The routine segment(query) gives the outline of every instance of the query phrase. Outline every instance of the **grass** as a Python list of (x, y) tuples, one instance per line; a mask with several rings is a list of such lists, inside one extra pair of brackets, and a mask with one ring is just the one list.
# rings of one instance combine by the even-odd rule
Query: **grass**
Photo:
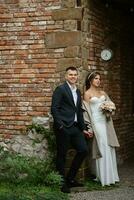
[(23, 185), (17, 185), (17, 186), (13, 184), (12, 185), (7, 183), (1, 183), (0, 186), (0, 200), (68, 200), (68, 195), (65, 194), (61, 192), (60, 191), (57, 187), (57, 190), (55, 187), (54, 189), (49, 187), (43, 186), (37, 186)]
[(86, 186), (87, 190), (91, 191), (98, 190), (111, 190), (119, 187), (119, 183), (113, 184), (112, 184), (109, 186), (102, 186), (100, 182), (89, 180), (87, 180), (85, 184), (85, 188)]
[[(28, 184), (19, 184), (17, 185), (9, 183), (0, 183), (0, 200), (69, 200), (69, 196), (68, 195), (61, 192), (59, 188), (47, 187), (48, 186), (38, 185), (36, 186)], [(106, 186), (102, 187), (100, 183), (90, 180), (88, 180), (85, 182), (85, 186), (88, 191), (105, 191), (115, 189), (119, 187), (119, 184), (112, 185), (110, 186)]]

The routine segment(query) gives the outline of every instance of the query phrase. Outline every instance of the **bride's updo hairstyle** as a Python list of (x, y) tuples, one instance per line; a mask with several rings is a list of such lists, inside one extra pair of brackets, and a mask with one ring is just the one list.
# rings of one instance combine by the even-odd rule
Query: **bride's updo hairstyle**
[(92, 80), (98, 75), (101, 76), (99, 72), (95, 71), (94, 71), (90, 73), (89, 73), (86, 78), (85, 83), (85, 89), (88, 90), (90, 88)]

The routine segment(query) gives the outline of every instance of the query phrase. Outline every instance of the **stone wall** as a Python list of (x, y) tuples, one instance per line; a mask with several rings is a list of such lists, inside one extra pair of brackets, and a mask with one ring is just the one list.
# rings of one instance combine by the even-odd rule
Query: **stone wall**
[[(4, 137), (0, 138), (0, 147), (2, 147), (4, 151), (8, 151), (19, 154), (24, 155), (22, 156), (33, 157), (38, 158), (42, 160), (47, 159), (50, 155), (49, 153), (48, 142), (43, 133), (37, 133), (35, 128), (33, 127), (24, 132), (26, 133), (24, 134), (16, 135), (12, 135), (6, 134)], [(49, 118), (43, 117), (36, 117), (38, 118), (33, 118), (33, 123), (37, 125), (41, 125), (42, 128), (43, 126), (46, 130), (50, 127), (48, 127), (49, 122)]]

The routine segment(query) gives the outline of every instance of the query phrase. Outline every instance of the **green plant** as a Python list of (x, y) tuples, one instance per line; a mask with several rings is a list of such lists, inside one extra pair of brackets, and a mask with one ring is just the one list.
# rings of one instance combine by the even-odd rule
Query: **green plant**
[(67, 200), (69, 199), (68, 195), (61, 192), (60, 192), (58, 188), (53, 188), (53, 189), (49, 187), (45, 187), (40, 185), (35, 187), (36, 186), (26, 185), (15, 185), (7, 183), (8, 184), (0, 184), (0, 200)]
[(33, 129), (37, 132), (35, 133), (42, 134), (43, 134), (44, 138), (46, 138), (48, 143), (48, 149), (51, 155), (49, 156), (55, 156), (56, 146), (55, 134), (54, 134), (53, 130), (44, 128), (42, 125), (37, 124), (33, 124), (29, 126), (28, 125), (27, 131), (30, 130), (32, 131)]
[(49, 191), (49, 192), (44, 193), (46, 194), (38, 194), (35, 198), (35, 200), (68, 200), (68, 196), (67, 195), (62, 193), (63, 192), (53, 191)]
[[(35, 128), (36, 132), (44, 135), (44, 138), (46, 138), (48, 142), (49, 158), (48, 156), (46, 160), (40, 160), (39, 158), (23, 156), (19, 154), (11, 152), (6, 151), (5, 152), (3, 148), (0, 148), (0, 200), (68, 200), (68, 195), (61, 192), (60, 191), (60, 185), (62, 181), (61, 176), (56, 172), (55, 171), (55, 167), (54, 162), (56, 149), (55, 142), (55, 137), (52, 131), (45, 128), (39, 125), (32, 125), (32, 126), (28, 128), (31, 129)], [(50, 189), (54, 187), (54, 191)]]
[[(21, 183), (25, 183), (40, 184), (44, 183), (45, 185), (45, 179), (53, 170), (54, 172), (54, 167), (52, 164), (52, 159), (42, 160), (36, 158), (26, 157), (19, 154), (14, 153), (10, 152), (5, 152), (1, 150), (0, 153), (0, 180), (6, 182), (8, 182), (16, 184)], [(55, 176), (56, 177), (57, 173)]]
[(13, 194), (6, 193), (4, 194), (0, 194), (0, 200), (16, 200), (16, 199)]
[(7, 193), (3, 194), (0, 194), (0, 200), (32, 200), (32, 198), (28, 197), (25, 195), (23, 195), (19, 196), (12, 193)]
[(57, 187), (61, 186), (62, 178), (61, 177), (57, 172), (53, 171), (51, 172), (46, 176), (45, 180), (45, 184), (49, 186)]
[(109, 190), (119, 187), (119, 185), (118, 184), (107, 186), (103, 186), (103, 188), (100, 182), (96, 182), (91, 180), (87, 180), (85, 185), (86, 185), (87, 190), (91, 191), (96, 190)]

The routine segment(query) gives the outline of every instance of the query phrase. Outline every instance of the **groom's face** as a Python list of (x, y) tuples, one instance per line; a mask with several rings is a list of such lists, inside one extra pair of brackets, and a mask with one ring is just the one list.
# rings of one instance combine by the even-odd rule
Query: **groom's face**
[(70, 85), (72, 85), (76, 84), (76, 83), (78, 79), (78, 72), (75, 70), (68, 70), (66, 73), (65, 77), (66, 81), (68, 81)]

